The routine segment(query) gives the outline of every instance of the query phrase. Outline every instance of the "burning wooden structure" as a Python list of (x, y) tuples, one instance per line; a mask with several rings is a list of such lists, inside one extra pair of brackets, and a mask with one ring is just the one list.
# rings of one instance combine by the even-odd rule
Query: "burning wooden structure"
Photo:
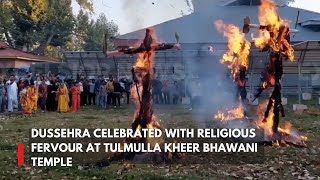
[[(225, 53), (220, 61), (222, 64), (226, 64), (232, 76), (232, 78), (237, 88), (236, 99), (240, 101), (239, 107), (235, 109), (227, 112), (232, 114), (239, 118), (243, 118), (246, 114), (244, 106), (244, 101), (246, 98), (247, 93), (246, 88), (246, 73), (249, 63), (249, 58), (251, 43), (245, 39), (245, 34), (241, 32), (241, 31), (237, 26), (230, 24), (225, 24), (220, 20), (215, 22), (216, 29), (223, 33), (228, 40), (228, 51)], [(225, 113), (219, 112), (216, 116), (216, 118), (225, 119), (229, 119), (223, 115)]]
[[(134, 132), (140, 129), (155, 129), (153, 128), (161, 129), (161, 127), (153, 113), (153, 89), (154, 75), (155, 71), (154, 64), (155, 52), (175, 48), (179, 49), (179, 37), (176, 32), (176, 37), (177, 43), (173, 44), (157, 43), (155, 40), (155, 35), (153, 29), (146, 29), (146, 33), (142, 43), (139, 47), (129, 47), (123, 48), (119, 50), (107, 55), (122, 54), (137, 54), (138, 56), (136, 63), (132, 68), (132, 78), (134, 82), (134, 85), (131, 90), (131, 98), (135, 103), (137, 108), (134, 117), (132, 124), (132, 128)], [(164, 138), (160, 139), (156, 139), (150, 140), (147, 136), (142, 138), (126, 139), (124, 143), (149, 143), (153, 146), (154, 141), (158, 141), (155, 143), (163, 144)], [(125, 158), (133, 159), (136, 153), (131, 153), (127, 154), (123, 153), (117, 153), (112, 157), (108, 160), (117, 160)]]
[(131, 91), (132, 96), (137, 105), (137, 111), (134, 120), (132, 124), (132, 128), (134, 131), (138, 128), (150, 128), (154, 127), (157, 128), (161, 128), (153, 114), (153, 104), (152, 99), (154, 76), (154, 70), (155, 72), (154, 64), (154, 60), (155, 52), (163, 50), (171, 49), (176, 47), (179, 48), (178, 42), (178, 38), (176, 35), (177, 44), (171, 44), (159, 43), (155, 42), (154, 32), (150, 29), (146, 29), (146, 33), (143, 41), (139, 47), (135, 48), (125, 48), (118, 51), (127, 54), (138, 54), (138, 58), (136, 63), (134, 67), (132, 67), (132, 78), (135, 84), (134, 88)]
[[(269, 142), (273, 145), (273, 142), (284, 142), (284, 144), (293, 144), (299, 146), (305, 146), (304, 142), (307, 138), (295, 131), (289, 123), (285, 124), (284, 128), (279, 127), (280, 115), (285, 116), (282, 104), (281, 87), (281, 83), (283, 72), (283, 61), (287, 60), (294, 61), (294, 51), (290, 43), (290, 33), (297, 33), (297, 30), (289, 28), (289, 23), (282, 19), (278, 15), (277, 8), (275, 4), (268, 0), (262, 0), (259, 17), (260, 25), (251, 24), (249, 16), (245, 18), (242, 32), (238, 33), (239, 29), (235, 26), (227, 26), (218, 22), (215, 23), (218, 29), (220, 29), (228, 39), (228, 45), (229, 51), (223, 56), (222, 63), (229, 61), (233, 63), (236, 58), (245, 57), (241, 62), (246, 62), (246, 60), (250, 50), (250, 46), (248, 46), (248, 50), (244, 51), (243, 45), (245, 41), (245, 34), (249, 33), (250, 28), (257, 28), (259, 31), (259, 37), (253, 37), (255, 46), (259, 48), (263, 51), (269, 51), (269, 64), (263, 73), (264, 77), (262, 79), (261, 86), (256, 94), (256, 98), (265, 90), (270, 87), (273, 87), (273, 91), (267, 103), (263, 104), (258, 107), (258, 120), (246, 118), (240, 107), (232, 110), (220, 111), (213, 117), (218, 120), (216, 124), (219, 126), (232, 128), (236, 127), (241, 128), (257, 128), (264, 131), (264, 136), (261, 140), (261, 142)], [(240, 81), (241, 79), (241, 66), (236, 66), (240, 73)], [(229, 66), (232, 72), (235, 72), (232, 67)], [(262, 108), (264, 109), (264, 113), (262, 113)]]
[[(272, 111), (272, 131), (275, 139), (279, 139), (278, 134), (279, 122), (280, 111), (283, 118), (285, 116), (282, 104), (281, 87), (281, 81), (283, 73), (283, 61), (286, 60), (294, 61), (294, 51), (290, 43), (290, 33), (297, 32), (294, 30), (290, 30), (289, 23), (279, 17), (276, 5), (269, 1), (263, 0), (260, 7), (260, 11), (259, 20), (261, 25), (256, 26), (259, 30), (259, 37), (253, 38), (256, 46), (264, 51), (269, 51), (269, 64), (265, 73), (266, 77), (264, 78), (265, 82), (263, 82), (261, 87), (257, 95), (261, 94), (261, 92), (269, 87), (273, 87), (273, 91), (269, 99), (266, 111), (265, 110), (263, 122), (267, 121), (271, 111)], [(244, 21), (244, 26), (243, 30), (246, 34), (249, 32), (250, 22), (250, 18), (246, 17)]]
[(179, 35), (176, 31), (175, 36), (176, 42), (175, 44), (161, 43), (155, 42), (155, 37), (153, 37), (153, 33), (154, 33), (152, 29), (146, 29), (146, 32), (145, 37), (142, 43), (138, 47), (124, 46), (118, 47), (118, 49), (114, 51), (108, 51), (107, 46), (107, 36), (105, 36), (105, 40), (103, 50), (106, 54), (108, 57), (117, 56), (122, 56), (126, 55), (144, 53), (154, 51), (160, 51), (175, 48), (180, 49), (179, 39)]

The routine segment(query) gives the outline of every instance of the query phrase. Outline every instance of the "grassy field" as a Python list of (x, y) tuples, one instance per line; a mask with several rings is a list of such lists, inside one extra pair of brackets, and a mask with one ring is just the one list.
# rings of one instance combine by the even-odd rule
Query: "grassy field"
[[(0, 179), (240, 179), (320, 179), (320, 119), (319, 106), (314, 102), (304, 102), (310, 106), (309, 110), (303, 113), (296, 113), (289, 110), (293, 106), (287, 105), (287, 117), (284, 119), (292, 123), (294, 127), (308, 137), (307, 148), (287, 147), (274, 147), (268, 146), (264, 147), (265, 151), (265, 161), (261, 164), (251, 164), (237, 165), (209, 163), (203, 164), (181, 164), (177, 163), (157, 165), (145, 164), (133, 164), (129, 162), (113, 162), (110, 166), (102, 168), (87, 167), (79, 165), (75, 165), (69, 168), (55, 167), (57, 168), (35, 168), (28, 165), (28, 160), (25, 166), (21, 167), (17, 167), (17, 144), (21, 143), (28, 144), (29, 132), (29, 128), (64, 128), (68, 127), (73, 128), (130, 128), (132, 116), (134, 111), (133, 107), (124, 107), (120, 109), (113, 109), (105, 110), (88, 107), (83, 108), (80, 113), (68, 113), (64, 114), (52, 113), (39, 113), (30, 118), (25, 118), (20, 115), (6, 116), (0, 116)], [(156, 112), (157, 116), (162, 126), (171, 128), (180, 127), (195, 127), (191, 112), (185, 107), (163, 106), (156, 106)], [(289, 103), (294, 103), (296, 100), (289, 99)], [(28, 158), (28, 152), (26, 152), (26, 158)], [(188, 158), (187, 154), (184, 158)]]

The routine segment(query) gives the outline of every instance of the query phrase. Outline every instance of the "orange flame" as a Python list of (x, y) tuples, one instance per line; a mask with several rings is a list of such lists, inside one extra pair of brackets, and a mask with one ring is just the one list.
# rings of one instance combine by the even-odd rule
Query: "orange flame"
[(248, 59), (250, 51), (251, 44), (245, 38), (245, 34), (236, 26), (232, 24), (225, 24), (222, 20), (218, 20), (214, 23), (219, 32), (220, 30), (228, 40), (228, 52), (226, 52), (223, 56), (221, 60), (221, 63), (226, 64), (228, 64), (228, 67), (231, 71), (234, 77), (238, 73), (241, 66), (248, 68), (249, 63)]
[(263, 28), (260, 28), (259, 37), (252, 37), (256, 46), (257, 47), (262, 49), (266, 47), (270, 47), (273, 51), (278, 52), (282, 52), (286, 56), (287, 56), (290, 61), (294, 61), (294, 51), (289, 41), (290, 37), (289, 22), (285, 20), (280, 18), (276, 4), (271, 0), (261, 0), (262, 3), (260, 7), (259, 18), (260, 23)]
[(225, 112), (221, 111), (217, 111), (219, 112), (213, 117), (217, 120), (224, 121), (228, 121), (233, 120), (240, 119), (244, 118), (244, 108), (241, 103), (239, 106), (240, 107), (230, 110), (226, 110)]
[(147, 53), (142, 53), (138, 54), (138, 58), (134, 67), (137, 70), (143, 70), (147, 71), (148, 70), (152, 70), (152, 69), (154, 65), (154, 61), (153, 61), (155, 56), (155, 52), (153, 51), (151, 51)]
[[(265, 130), (264, 131), (264, 132), (266, 136), (271, 137), (272, 137), (273, 133), (272, 127), (273, 125), (273, 121), (274, 115), (272, 111), (269, 112), (269, 116), (266, 118), (266, 122), (263, 122), (263, 118), (264, 110), (267, 105), (268, 101), (265, 102), (261, 105), (258, 107), (259, 118), (259, 121), (257, 123), (257, 127), (259, 127)], [(274, 99), (273, 102), (272, 106), (274, 105)], [(274, 108), (270, 108), (272, 109)]]
[[(259, 120), (256, 122), (256, 126), (263, 129), (266, 137), (272, 138), (273, 134), (272, 125), (273, 127), (273, 118), (274, 116), (273, 111), (270, 111), (265, 123), (262, 121), (264, 112), (263, 111), (267, 105), (268, 102), (267, 101), (258, 107)], [(289, 135), (295, 143), (303, 143), (309, 139), (305, 136), (303, 136), (293, 130), (293, 127), (291, 123), (287, 122), (286, 121), (283, 127), (278, 127), (278, 132), (281, 134), (285, 135)], [(273, 104), (274, 106), (274, 102), (273, 100)], [(280, 142), (275, 142), (278, 143)]]
[[(146, 116), (148, 116), (148, 118), (152, 115), (151, 119), (146, 120), (146, 124), (145, 124), (149, 129), (160, 128), (160, 124), (158, 122), (156, 117), (152, 112), (152, 100), (146, 100), (150, 102), (144, 102), (142, 106), (140, 103), (144, 100), (142, 99), (143, 93), (143, 84), (146, 79), (147, 84), (148, 83), (152, 83), (153, 79), (154, 72), (153, 71), (155, 55), (154, 45), (152, 45), (156, 43), (156, 38), (154, 30), (150, 29), (150, 31), (152, 39), (151, 50), (143, 52), (138, 54), (136, 62), (134, 66), (135, 74), (137, 81), (132, 87), (131, 90), (131, 97), (132, 101), (136, 104), (136, 111), (134, 116), (134, 120), (136, 120), (140, 114), (139, 114), (141, 109), (139, 108), (147, 108), (142, 110), (144, 111), (148, 111)], [(136, 128), (141, 128), (140, 125)], [(149, 90), (152, 91), (152, 89)]]

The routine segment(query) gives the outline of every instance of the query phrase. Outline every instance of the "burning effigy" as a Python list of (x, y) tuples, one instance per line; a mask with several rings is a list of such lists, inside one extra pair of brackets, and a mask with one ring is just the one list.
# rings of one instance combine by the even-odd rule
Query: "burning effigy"
[(251, 43), (245, 39), (245, 34), (241, 32), (241, 30), (236, 26), (232, 24), (224, 24), (224, 22), (220, 20), (215, 22), (216, 28), (227, 38), (228, 44), (228, 51), (225, 53), (220, 61), (222, 64), (226, 64), (231, 74), (233, 80), (237, 87), (236, 99), (239, 99), (239, 104), (237, 108), (220, 111), (215, 115), (215, 119), (219, 119), (222, 121), (228, 121), (234, 119), (241, 119), (245, 117), (246, 113), (245, 108), (243, 103), (246, 98), (247, 93), (246, 88), (246, 73), (249, 63), (249, 58)]
[[(259, 25), (251, 24), (249, 16), (245, 18), (242, 32), (234, 25), (226, 25), (221, 21), (215, 21), (216, 28), (228, 39), (228, 50), (222, 57), (221, 63), (227, 64), (233, 76), (234, 81), (241, 84), (245, 76), (245, 70), (243, 74), (243, 69), (248, 69), (248, 59), (250, 51), (250, 44), (245, 38), (246, 34), (250, 32), (250, 28), (255, 28), (259, 30), (259, 36), (257, 37), (252, 36), (253, 41), (255, 46), (263, 51), (269, 51), (269, 65), (266, 67), (264, 81), (256, 94), (255, 98), (259, 97), (263, 91), (271, 87), (274, 89), (267, 103), (259, 106), (258, 120), (249, 122), (253, 125), (247, 125), (264, 130), (265, 135), (264, 140), (269, 141), (289, 143), (303, 145), (306, 138), (293, 129), (291, 124), (287, 123), (284, 128), (279, 127), (280, 116), (285, 117), (284, 109), (281, 100), (282, 100), (281, 91), (281, 81), (283, 73), (283, 61), (294, 61), (294, 51), (290, 43), (290, 33), (295, 33), (299, 31), (289, 28), (289, 22), (281, 18), (278, 14), (277, 7), (274, 2), (267, 0), (262, 0), (261, 3), (259, 15)], [(241, 120), (245, 118), (245, 110), (241, 114), (242, 107), (241, 102), (239, 107), (232, 110), (226, 110), (220, 111), (213, 117), (217, 120), (223, 122), (234, 123), (228, 121), (235, 120)], [(261, 118), (261, 108), (266, 108), (266, 109)]]
[[(157, 43), (156, 41), (155, 32), (151, 29), (146, 29), (146, 33), (144, 38), (140, 46), (136, 48), (129, 48), (118, 50), (125, 54), (137, 54), (137, 59), (135, 64), (132, 68), (132, 77), (134, 84), (131, 90), (131, 100), (135, 103), (136, 107), (136, 112), (135, 112), (131, 128), (135, 132), (142, 129), (162, 129), (156, 117), (153, 112), (153, 88), (155, 76), (154, 60), (156, 51), (158, 51), (176, 48), (178, 49), (180, 48), (179, 41), (179, 37), (177, 33), (175, 34), (177, 42), (176, 44), (171, 44)], [(145, 136), (141, 137), (131, 138), (126, 138), (124, 143), (128, 144), (133, 143), (142, 143), (147, 144), (152, 146), (164, 143), (164, 137), (156, 138), (152, 138)], [(126, 153), (115, 153), (114, 156), (110, 157), (109, 160), (115, 160), (122, 159), (126, 158), (133, 159), (135, 155), (134, 153), (124, 154)], [(170, 158), (168, 154), (164, 155), (162, 153), (161, 158)]]

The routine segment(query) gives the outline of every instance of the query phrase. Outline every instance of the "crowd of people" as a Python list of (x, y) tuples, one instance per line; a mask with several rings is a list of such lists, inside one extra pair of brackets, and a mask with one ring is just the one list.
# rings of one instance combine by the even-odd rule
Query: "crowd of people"
[[(130, 92), (133, 84), (132, 80), (126, 77), (119, 80), (110, 76), (106, 79), (102, 77), (94, 79), (82, 78), (61, 80), (59, 76), (43, 75), (34, 75), (30, 72), (25, 78), (18, 78), (15, 76), (11, 76), (7, 79), (3, 77), (0, 77), (0, 112), (8, 112), (21, 111), (26, 115), (30, 115), (37, 112), (38, 110), (42, 112), (49, 111), (56, 111), (61, 113), (70, 112), (78, 112), (81, 106), (91, 105), (103, 108), (107, 108), (111, 106), (120, 108), (122, 103), (130, 104)], [(164, 82), (157, 79), (154, 82), (154, 102), (157, 104), (177, 104), (180, 102), (183, 95), (183, 89), (178, 82), (165, 80)]]

